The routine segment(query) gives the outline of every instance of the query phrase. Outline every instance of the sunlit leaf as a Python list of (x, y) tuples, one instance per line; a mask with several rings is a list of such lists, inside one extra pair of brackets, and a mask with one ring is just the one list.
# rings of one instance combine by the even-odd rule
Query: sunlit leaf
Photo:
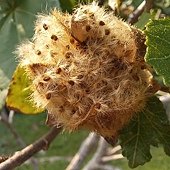
[(33, 103), (31, 102), (30, 97), (31, 93), (30, 86), (30, 82), (23, 68), (19, 67), (17, 67), (16, 71), (15, 71), (11, 82), (9, 88), (7, 96), (6, 101), (8, 107), (17, 111), (27, 114), (34, 114), (39, 113), (43, 111), (43, 109), (39, 109), (35, 107)]
[(165, 85), (170, 85), (170, 20), (169, 18), (165, 18), (167, 19), (155, 20), (152, 21), (148, 24), (147, 24), (145, 33), (147, 37), (146, 46), (147, 44), (147, 52), (145, 58), (147, 63), (149, 63), (154, 68), (158, 75), (162, 76), (164, 80)]

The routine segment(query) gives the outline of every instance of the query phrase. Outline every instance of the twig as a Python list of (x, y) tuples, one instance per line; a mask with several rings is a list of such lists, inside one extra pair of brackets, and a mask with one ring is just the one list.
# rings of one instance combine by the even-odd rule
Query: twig
[(88, 137), (85, 139), (81, 145), (79, 150), (73, 158), (72, 160), (66, 169), (67, 170), (80, 170), (80, 168), (85, 158), (94, 146), (99, 138), (99, 136), (94, 133), (90, 133)]
[(104, 156), (102, 159), (103, 162), (108, 162), (109, 161), (116, 160), (124, 158), (122, 154), (117, 154), (109, 156)]
[(19, 166), (27, 160), (32, 156), (38, 152), (43, 149), (46, 150), (47, 150), (50, 144), (60, 132), (61, 130), (61, 128), (59, 128), (53, 127), (48, 133), (38, 140), (35, 143), (31, 144), (22, 150), (17, 152), (12, 156), (8, 159), (0, 164), (0, 170), (9, 170), (13, 169), (18, 166)]
[(121, 150), (121, 146), (119, 145), (117, 146), (116, 146), (112, 149), (108, 151), (107, 155), (112, 155), (116, 153)]
[[(4, 106), (4, 108), (2, 110), (0, 118), (0, 120), (9, 130), (16, 140), (17, 144), (21, 147), (23, 148), (26, 147), (26, 144), (19, 135), (16, 130), (12, 124), (13, 120), (13, 117), (15, 112), (11, 110), (9, 113), (9, 116), (6, 115), (8, 115), (7, 110)], [(33, 170), (38, 170), (38, 164), (37, 160), (33, 157), (31, 158), (30, 159), (31, 164), (32, 162)]]
[[(84, 170), (100, 169), (102, 168), (102, 170), (105, 169), (101, 163), (103, 161), (101, 161), (103, 156), (106, 154), (108, 146), (108, 144), (105, 140), (105, 139), (101, 137), (99, 142), (97, 150), (93, 157), (83, 169)], [(109, 167), (110, 169), (110, 166)]]
[(146, 2), (145, 0), (137, 7), (137, 9), (131, 14), (130, 14), (128, 19), (128, 23), (133, 24), (137, 22), (139, 17), (143, 12), (145, 8)]

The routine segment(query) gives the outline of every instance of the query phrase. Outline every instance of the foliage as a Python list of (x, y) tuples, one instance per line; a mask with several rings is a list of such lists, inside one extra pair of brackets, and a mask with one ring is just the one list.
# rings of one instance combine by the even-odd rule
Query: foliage
[(150, 153), (150, 145), (158, 147), (158, 144), (162, 144), (164, 148), (165, 153), (169, 155), (170, 157), (170, 127), (167, 116), (164, 109), (162, 104), (157, 97), (153, 97), (148, 101), (146, 106), (144, 110), (136, 115), (130, 122), (122, 131), (120, 137), (121, 142), (120, 143), (122, 147), (122, 152), (124, 156), (126, 156), (129, 161), (129, 166), (133, 168), (137, 167), (138, 165), (142, 165), (150, 160), (152, 157)]
[(170, 85), (170, 74), (169, 76), (170, 70), (170, 28), (170, 19), (166, 18), (168, 19), (154, 20), (152, 21), (147, 24), (146, 27), (145, 34), (147, 35), (147, 39), (146, 43), (148, 47), (147, 53), (145, 58), (148, 63), (153, 66), (155, 70), (159, 75), (163, 76), (165, 84), (168, 85)]
[(15, 71), (13, 75), (12, 81), (11, 82), (9, 86), (8, 93), (6, 100), (7, 104), (8, 102), (8, 107), (12, 109), (13, 108), (18, 111), (27, 114), (33, 114), (38, 113), (43, 111), (43, 109), (39, 109), (35, 107), (31, 101), (30, 97), (31, 99), (30, 93), (31, 95), (30, 88), (30, 82), (26, 74), (24, 69), (18, 66)]

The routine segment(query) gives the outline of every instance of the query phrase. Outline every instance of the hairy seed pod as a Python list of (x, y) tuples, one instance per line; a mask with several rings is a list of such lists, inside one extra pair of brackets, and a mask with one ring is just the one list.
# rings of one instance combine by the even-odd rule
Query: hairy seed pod
[(72, 131), (81, 128), (85, 128), (94, 131), (107, 138), (108, 142), (113, 137), (117, 135), (122, 128), (136, 113), (144, 108), (148, 96), (152, 95), (149, 89), (152, 81), (152, 77), (147, 64), (142, 59), (145, 51), (144, 36), (140, 31), (119, 19), (111, 13), (106, 12), (104, 9), (99, 7), (96, 3), (87, 5), (83, 5), (76, 9), (72, 15), (62, 13), (54, 10), (51, 14), (38, 16), (35, 29), (35, 34), (32, 42), (26, 42), (18, 48), (18, 53), (20, 61), (20, 65), (25, 68), (28, 75), (32, 81), (32, 97), (37, 107), (42, 107), (47, 109), (50, 118), (50, 122), (54, 125), (61, 125), (67, 130)]

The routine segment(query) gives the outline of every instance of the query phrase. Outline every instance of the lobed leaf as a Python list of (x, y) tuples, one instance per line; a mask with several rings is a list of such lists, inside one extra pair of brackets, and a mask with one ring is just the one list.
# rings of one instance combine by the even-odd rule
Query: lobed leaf
[(122, 153), (129, 161), (129, 165), (132, 169), (140, 165), (142, 165), (149, 161), (152, 157), (151, 153), (150, 152), (150, 145), (158, 147), (158, 144), (162, 144), (164, 149), (165, 153), (170, 156), (170, 127), (168, 119), (165, 111), (162, 104), (157, 97), (152, 97), (147, 103), (145, 109), (136, 115), (130, 122), (122, 131), (120, 137), (120, 143), (122, 147)]
[(170, 18), (165, 18), (167, 19), (155, 20), (154, 20), (150, 22), (146, 25), (146, 28), (145, 33), (147, 37), (146, 46), (147, 44), (147, 52), (145, 58), (146, 62), (150, 64), (154, 68), (158, 75), (163, 76), (163, 78), (165, 85), (170, 85)]

